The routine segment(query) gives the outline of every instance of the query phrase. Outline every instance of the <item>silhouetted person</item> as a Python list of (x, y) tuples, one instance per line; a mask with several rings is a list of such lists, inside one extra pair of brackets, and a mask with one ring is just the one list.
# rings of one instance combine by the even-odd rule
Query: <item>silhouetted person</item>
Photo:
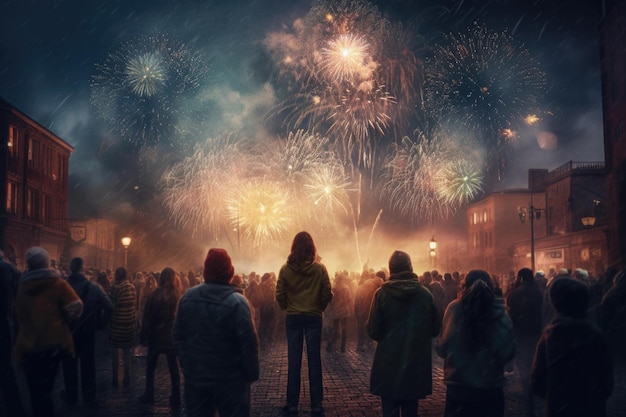
[(258, 332), (262, 351), (266, 351), (272, 344), (276, 320), (276, 304), (275, 295), (276, 281), (270, 273), (265, 273), (261, 278), (260, 284), (258, 284), (256, 297), (258, 318), (259, 323)]
[(170, 405), (175, 406), (180, 405), (180, 376), (175, 347), (172, 336), (172, 329), (179, 300), (182, 290), (182, 286), (175, 271), (171, 268), (164, 268), (159, 276), (158, 287), (147, 297), (140, 334), (140, 343), (147, 346), (146, 369), (146, 383), (145, 390), (139, 400), (144, 403), (154, 403), (154, 378), (160, 353), (165, 355), (170, 373), (171, 385)]
[(185, 400), (188, 417), (201, 417), (214, 416), (216, 410), (223, 417), (248, 417), (250, 413), (250, 384), (259, 379), (259, 358), (258, 337), (251, 314), (249, 303), (239, 289), (229, 283), (235, 272), (229, 254), (223, 249), (212, 248), (208, 252), (204, 264), (203, 276), (205, 282), (186, 291), (179, 303), (173, 330), (174, 343), (180, 356), (185, 382)]
[(112, 349), (111, 355), (112, 359), (112, 383), (113, 387), (117, 387), (119, 383), (118, 375), (119, 367), (119, 355), (122, 354), (122, 360), (124, 373), (123, 378), (123, 384), (126, 388), (130, 385), (131, 371), (131, 359), (130, 361), (131, 350), (135, 344), (137, 325), (137, 299), (135, 287), (128, 279), (126, 268), (118, 267), (115, 272), (114, 282), (111, 292), (111, 299), (113, 306), (113, 312), (109, 326), (109, 342)]
[(327, 347), (327, 351), (331, 352), (335, 350), (335, 345), (339, 340), (340, 346), (340, 351), (344, 353), (346, 349), (347, 333), (347, 322), (354, 309), (354, 301), (352, 291), (348, 283), (348, 277), (343, 273), (339, 273), (335, 279), (335, 284), (332, 289), (333, 293), (333, 298), (331, 306), (332, 332)]
[(530, 384), (530, 370), (536, 345), (541, 334), (542, 328), (542, 309), (543, 299), (541, 291), (535, 281), (532, 270), (528, 268), (523, 268), (518, 271), (517, 278), (518, 284), (507, 295), (506, 301), (509, 315), (512, 321), (518, 347), (515, 362), (515, 367), (518, 372), (523, 386), (526, 403), (526, 410), (531, 416), (534, 412), (533, 394)]
[(357, 328), (357, 351), (362, 352), (371, 346), (371, 341), (368, 335), (366, 326), (373, 297), (384, 281), (384, 279), (379, 277), (373, 273), (367, 272), (367, 274), (357, 288), (355, 294), (354, 309)]
[(390, 278), (376, 292), (372, 304), (367, 325), (368, 335), (377, 342), (370, 378), (370, 392), (381, 397), (383, 417), (418, 417), (418, 400), (432, 394), (432, 340), (440, 331), (441, 319), (434, 297), (426, 287), (418, 282), (417, 276), (412, 271), (411, 259), (407, 253), (396, 250), (389, 259)]
[(21, 417), (25, 415), (13, 365), (13, 357), (12, 353), (14, 340), (15, 318), (15, 299), (19, 282), (20, 274), (19, 270), (11, 263), (4, 259), (4, 254), (0, 249), (0, 390), (3, 398), (7, 416), (16, 416)]
[(488, 273), (482, 270), (471, 270), (465, 278), (460, 298), (453, 301), (449, 304), (444, 316), (441, 334), (436, 343), (436, 351), (444, 360), (444, 382), (447, 388), (446, 392), (445, 417), (500, 417), (504, 415), (504, 367), (515, 355), (516, 346), (512, 322), (505, 309), (504, 300), (495, 295), (492, 281)]
[(82, 274), (84, 262), (82, 258), (73, 258), (70, 263), (70, 276), (66, 280), (83, 301), (83, 312), (80, 318), (73, 324), (72, 331), (76, 355), (72, 358), (66, 358), (63, 362), (63, 372), (65, 388), (65, 401), (70, 405), (76, 405), (78, 398), (79, 372), (80, 366), (80, 383), (83, 403), (94, 406), (96, 398), (96, 341), (96, 332), (106, 326), (112, 314), (113, 308), (111, 301), (98, 284), (90, 281)]
[(545, 417), (601, 417), (606, 415), (606, 402), (612, 392), (613, 380), (611, 359), (608, 346), (601, 331), (586, 319), (590, 296), (589, 286), (579, 280), (568, 278), (560, 278), (553, 281), (549, 287), (549, 297), (555, 312), (555, 317), (545, 329), (537, 346), (531, 373), (531, 381), (534, 392), (540, 397), (545, 399)]
[(318, 415), (322, 413), (323, 390), (321, 354), (321, 341), (323, 318), (323, 312), (331, 301), (333, 296), (329, 277), (325, 266), (318, 261), (314, 242), (309, 232), (300, 232), (295, 235), (287, 261), (280, 269), (276, 289), (276, 299), (281, 309), (286, 310), (286, 331), (288, 347), (288, 366), (287, 403), (283, 408), (284, 413), (297, 414), (300, 394), (303, 342), (306, 338), (306, 344), (309, 372), (311, 412)]
[(43, 247), (31, 247), (26, 253), (27, 271), (21, 276), (16, 301), (16, 315), (18, 323), (18, 331), (15, 346), (15, 360), (23, 368), (29, 388), (33, 417), (52, 417), (54, 413), (54, 405), (51, 394), (60, 363), (67, 356), (74, 357), (74, 345), (69, 325), (80, 317), (83, 305), (79, 297), (58, 271), (50, 266), (50, 255)]

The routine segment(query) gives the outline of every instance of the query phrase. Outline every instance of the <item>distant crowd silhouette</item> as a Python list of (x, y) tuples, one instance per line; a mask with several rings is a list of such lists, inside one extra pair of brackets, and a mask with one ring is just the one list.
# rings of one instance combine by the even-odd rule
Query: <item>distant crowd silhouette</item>
[[(328, 355), (342, 355), (354, 345), (356, 353), (372, 355), (370, 393), (380, 397), (382, 416), (417, 417), (420, 401), (433, 393), (432, 354), (443, 357), (446, 392), (444, 416), (503, 416), (506, 402), (504, 387), (507, 373), (517, 372), (524, 387), (525, 409), (533, 416), (536, 397), (542, 398), (545, 416), (606, 416), (606, 404), (615, 383), (624, 384), (626, 365), (626, 270), (611, 269), (597, 279), (583, 269), (542, 272), (525, 268), (501, 278), (482, 270), (414, 273), (410, 256), (399, 249), (390, 254), (388, 267), (375, 270), (364, 264), (362, 271), (337, 270), (330, 276), (318, 253), (313, 237), (306, 231), (296, 234), (284, 264), (275, 272), (235, 274), (235, 264), (225, 249), (210, 248), (200, 270), (177, 271), (169, 266), (158, 272), (128, 272), (124, 267), (105, 271), (85, 268), (83, 258), (73, 258), (67, 271), (54, 267), (45, 248), (30, 247), (25, 255), (26, 267), (24, 271), (0, 256), (0, 414), (12, 416), (54, 417), (53, 387), (58, 373), (63, 379), (62, 400), (71, 408), (81, 402), (89, 409), (98, 407), (96, 375), (96, 335), (106, 333), (111, 354), (111, 387), (130, 386), (134, 356), (139, 348), (145, 350), (145, 388), (137, 401), (149, 404), (155, 401), (155, 374), (160, 355), (166, 357), (171, 383), (170, 408), (185, 406), (187, 416), (250, 416), (252, 384), (259, 379), (262, 357), (278, 340), (287, 342), (288, 379), (281, 413), (295, 417), (300, 411), (302, 352), (307, 355), (311, 415), (324, 416), (322, 346)], [(18, 373), (22, 373), (27, 384), (29, 401), (25, 402), (18, 384)]]

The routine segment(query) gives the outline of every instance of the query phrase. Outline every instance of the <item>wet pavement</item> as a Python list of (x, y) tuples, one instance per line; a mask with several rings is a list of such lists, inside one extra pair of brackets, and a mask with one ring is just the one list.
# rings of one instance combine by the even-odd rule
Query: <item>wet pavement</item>
[[(112, 388), (111, 383), (111, 363), (105, 332), (98, 336), (97, 353), (97, 370), (98, 408), (88, 408), (82, 404), (69, 408), (61, 401), (62, 373), (58, 374), (54, 394), (57, 416), (80, 417), (86, 416), (101, 417), (128, 417), (132, 416), (171, 417), (186, 417), (184, 402), (181, 407), (171, 408), (168, 403), (170, 392), (169, 374), (164, 356), (160, 357), (156, 375), (155, 402), (150, 405), (142, 404), (137, 400), (143, 391), (145, 380), (145, 356), (135, 356), (132, 362), (133, 370), (129, 387)], [(365, 416), (374, 417), (382, 415), (379, 397), (369, 394), (369, 374), (373, 351), (357, 352), (355, 340), (349, 340), (345, 353), (322, 350), (324, 377), (324, 399), (325, 417)], [(280, 408), (284, 405), (287, 379), (287, 348), (283, 337), (278, 337), (276, 342), (261, 355), (261, 379), (252, 385), (252, 417), (281, 416)], [(526, 411), (522, 385), (517, 372), (506, 373), (505, 400), (505, 417), (543, 415), (541, 400), (535, 397), (533, 414)], [(443, 382), (443, 361), (434, 354), (433, 365), (433, 394), (424, 400), (419, 401), (419, 415), (425, 417), (442, 416), (445, 402), (445, 386)], [(624, 372), (616, 372), (616, 388), (608, 403), (608, 417), (622, 417), (626, 415), (626, 388)], [(306, 360), (304, 356), (299, 416), (310, 416)], [(2, 402), (0, 398), (0, 415), (5, 415)], [(22, 388), (24, 384), (23, 376), (18, 374)], [(27, 400), (27, 391), (23, 389), (23, 398)]]

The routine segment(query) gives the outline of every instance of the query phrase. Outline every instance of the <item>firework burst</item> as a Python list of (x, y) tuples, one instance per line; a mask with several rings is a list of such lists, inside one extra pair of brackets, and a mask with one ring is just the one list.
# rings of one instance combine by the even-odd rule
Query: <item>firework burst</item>
[(348, 200), (347, 189), (351, 182), (346, 175), (341, 165), (334, 165), (326, 164), (311, 172), (304, 185), (308, 199), (313, 202), (314, 206), (322, 208), (325, 212), (334, 213), (337, 208), (341, 208), (345, 214), (347, 211)]
[(254, 246), (269, 241), (273, 241), (283, 237), (286, 231), (290, 230), (294, 222), (293, 213), (294, 209), (290, 203), (289, 195), (281, 184), (270, 180), (256, 179), (239, 182), (226, 200), (228, 218), (231, 224), (241, 230), (246, 238), (251, 239)]
[(323, 164), (330, 163), (335, 163), (336, 159), (332, 152), (328, 151), (329, 143), (328, 138), (317, 133), (311, 133), (303, 130), (299, 130), (294, 132), (290, 132), (285, 139), (277, 138), (277, 140), (265, 143), (265, 149), (261, 151), (264, 156), (263, 160), (267, 170), (265, 175), (271, 176), (273, 172), (275, 175), (285, 179), (296, 187), (302, 186), (303, 178)]
[(393, 153), (387, 157), (383, 169), (383, 184), (382, 197), (386, 199), (391, 209), (415, 223), (432, 223), (436, 220), (445, 219), (457, 211), (459, 206), (471, 200), (480, 191), (481, 177), (478, 170), (468, 171), (473, 165), (464, 161), (466, 152), (447, 137), (438, 134), (429, 139), (421, 133), (416, 141), (406, 137), (395, 148)]
[(166, 72), (163, 60), (158, 54), (152, 53), (146, 53), (130, 59), (126, 68), (125, 80), (130, 86), (132, 92), (140, 96), (150, 96), (155, 94), (163, 88), (165, 83)]
[(450, 161), (445, 164), (439, 174), (439, 183), (437, 189), (438, 193), (446, 203), (455, 206), (463, 206), (471, 201), (482, 192), (483, 176), (481, 170), (477, 168), (473, 162), (463, 159)]
[(539, 68), (536, 61), (524, 47), (515, 45), (512, 38), (506, 33), (497, 33), (479, 24), (475, 24), (468, 34), (448, 35), (448, 44), (438, 46), (434, 49), (433, 58), (426, 61), (425, 96), (425, 106), (431, 117), (444, 128), (469, 130), (474, 137), (479, 138), (488, 151), (490, 164), (487, 168), (495, 167), (500, 178), (506, 163), (508, 138), (503, 132), (518, 131), (528, 114), (536, 109), (545, 87), (545, 75)]
[[(200, 85), (206, 81), (208, 66), (200, 54), (187, 47), (184, 43), (172, 40), (164, 36), (139, 38), (124, 45), (107, 56), (103, 62), (96, 64), (94, 73), (91, 78), (91, 101), (96, 111), (96, 115), (125, 140), (136, 145), (180, 145), (186, 135), (196, 133), (188, 131), (188, 118), (197, 116), (196, 105), (189, 101), (199, 89)], [(203, 120), (196, 120), (196, 125), (200, 125)]]
[(352, 83), (362, 80), (368, 80), (372, 78), (372, 73), (376, 66), (371, 60), (369, 53), (369, 45), (365, 39), (357, 35), (349, 34), (344, 35), (340, 35), (335, 39), (330, 40), (325, 48), (321, 49), (322, 60), (320, 65), (320, 69), (325, 78), (334, 84), (339, 85), (345, 82)]
[(384, 86), (368, 86), (364, 88), (348, 88), (344, 89), (328, 118), (332, 123), (328, 129), (328, 134), (340, 138), (342, 156), (347, 159), (355, 159), (364, 166), (371, 167), (375, 149), (375, 142), (367, 139), (374, 137), (373, 133), (383, 135), (391, 122), (390, 109), (395, 103), (395, 99), (389, 95)]
[(278, 71), (283, 74), (290, 74), (299, 70), (300, 76), (288, 76), (287, 82), (298, 80), (302, 82), (289, 85), (289, 90), (293, 90), (281, 104), (271, 111), (268, 120), (281, 120), (287, 128), (321, 132), (329, 138), (335, 149), (346, 163), (371, 168), (379, 138), (385, 135), (393, 121), (392, 110), (395, 100), (381, 80), (379, 66), (380, 55), (384, 52), (383, 42), (390, 28), (389, 22), (385, 20), (371, 3), (361, 0), (324, 0), (315, 2), (305, 17), (290, 34), (275, 34), (268, 36), (265, 43), (271, 55), (275, 57)]
[(224, 203), (224, 197), (232, 188), (232, 184), (239, 182), (243, 168), (246, 164), (245, 154), (240, 151), (239, 146), (230, 134), (219, 138), (208, 140), (202, 147), (198, 146), (193, 154), (168, 169), (163, 176), (162, 181), (163, 202), (171, 218), (180, 226), (194, 235), (202, 235), (207, 232), (217, 236), (224, 228), (226, 217), (226, 207)]

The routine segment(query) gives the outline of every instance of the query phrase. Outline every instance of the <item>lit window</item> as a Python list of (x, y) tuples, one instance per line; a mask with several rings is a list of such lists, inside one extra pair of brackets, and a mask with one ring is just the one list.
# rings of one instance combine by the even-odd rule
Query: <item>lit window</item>
[(17, 184), (10, 182), (7, 185), (7, 193), (6, 208), (7, 212), (13, 214), (17, 214)]

